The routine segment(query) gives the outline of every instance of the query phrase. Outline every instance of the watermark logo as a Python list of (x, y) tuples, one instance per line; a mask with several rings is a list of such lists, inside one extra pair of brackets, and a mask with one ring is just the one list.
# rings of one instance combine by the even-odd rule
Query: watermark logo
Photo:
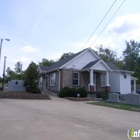
[(130, 129), (129, 129), (127, 133), (128, 138), (131, 140), (134, 138), (140, 138), (140, 129), (138, 130), (134, 130), (134, 128)]

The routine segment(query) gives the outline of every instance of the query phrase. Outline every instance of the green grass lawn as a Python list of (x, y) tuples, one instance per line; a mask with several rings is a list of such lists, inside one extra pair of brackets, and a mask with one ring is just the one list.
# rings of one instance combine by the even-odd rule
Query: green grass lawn
[(140, 112), (140, 106), (130, 105), (125, 104), (121, 103), (115, 103), (104, 101), (101, 101), (97, 102), (92, 102), (87, 104), (89, 104), (102, 106), (114, 108), (119, 109), (128, 110), (133, 111)]

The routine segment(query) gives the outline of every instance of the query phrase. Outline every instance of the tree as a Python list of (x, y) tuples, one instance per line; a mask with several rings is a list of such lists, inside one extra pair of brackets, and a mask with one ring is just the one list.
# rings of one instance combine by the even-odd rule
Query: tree
[(131, 71), (135, 71), (134, 76), (138, 78), (139, 80), (138, 79), (137, 83), (140, 83), (140, 43), (137, 42), (133, 40), (130, 40), (128, 43), (126, 40), (126, 48), (123, 52), (123, 57), (124, 65), (123, 69), (129, 70)]
[(22, 66), (21, 62), (18, 61), (15, 66), (15, 73), (17, 74), (21, 74), (22, 70)]
[(38, 88), (37, 83), (38, 76), (39, 74), (37, 70), (37, 65), (33, 62), (32, 61), (29, 65), (29, 66), (26, 71), (25, 82), (26, 89), (28, 92), (37, 93), (41, 93), (40, 89)]
[(44, 66), (51, 66), (54, 62), (54, 60), (49, 60), (45, 58), (44, 59), (43, 57), (42, 62), (39, 63), (39, 65)]
[(6, 79), (5, 77), (6, 81), (7, 82), (11, 80), (24, 80), (25, 75), (25, 71), (22, 71), (22, 64), (19, 62), (17, 62), (15, 66), (15, 71), (12, 71), (9, 66), (6, 71)]
[(18, 80), (16, 73), (9, 68), (11, 67), (8, 67), (6, 71), (6, 82), (8, 82), (8, 81), (13, 79)]
[(31, 62), (28, 67), (27, 69), (27, 71), (29, 67), (32, 66), (36, 68), (38, 67), (38, 65), (32, 61)]
[(135, 40), (130, 40), (130, 42), (127, 42), (126, 40), (126, 48), (123, 52), (124, 60), (125, 65), (124, 63), (124, 69), (131, 70), (135, 70), (136, 67), (137, 69), (137, 65), (140, 64), (139, 62), (140, 60), (140, 43), (133, 41)]
[(96, 52), (98, 56), (102, 59), (107, 62), (111, 62), (115, 64), (116, 64), (118, 60), (117, 59), (117, 53), (114, 51), (108, 48), (104, 48), (101, 44), (100, 46), (96, 48), (98, 49)]
[(75, 53), (70, 52), (68, 53), (63, 53), (60, 58), (59, 60), (61, 60), (73, 55)]

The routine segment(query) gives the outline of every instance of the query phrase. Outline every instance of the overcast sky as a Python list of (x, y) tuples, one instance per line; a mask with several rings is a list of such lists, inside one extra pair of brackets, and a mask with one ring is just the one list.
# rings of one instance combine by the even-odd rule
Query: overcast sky
[(52, 59), (56, 60), (65, 52), (73, 52), (75, 53), (87, 47), (95, 48), (97, 46), (101, 44), (106, 47), (110, 47), (115, 50), (117, 50), (119, 55), (125, 47), (125, 40), (130, 41), (128, 40), (133, 39), (140, 42), (140, 0), (126, 0), (120, 9), (111, 21), (107, 27), (99, 37), (93, 45), (92, 43), (102, 30), (116, 11), (123, 1), (124, 0), (116, 0), (115, 4), (109, 13), (95, 33), (84, 48), (83, 46), (92, 33), (95, 29), (110, 7), (113, 4), (114, 0), (0, 0), (0, 38), (9, 38), (11, 42), (3, 40), (2, 51), (0, 66), (0, 75), (2, 74), (3, 66), (4, 56), (7, 56), (7, 62), (6, 67), (13, 69), (17, 61), (21, 61), (23, 65), (23, 70), (27, 68), (28, 64), (32, 61), (36, 63), (40, 62), (42, 58)]

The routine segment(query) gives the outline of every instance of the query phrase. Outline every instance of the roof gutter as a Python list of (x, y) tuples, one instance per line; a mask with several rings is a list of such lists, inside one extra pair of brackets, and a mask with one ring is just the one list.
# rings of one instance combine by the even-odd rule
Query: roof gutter
[(117, 72), (121, 73), (119, 72), (123, 73), (127, 73), (134, 74), (136, 72), (132, 71), (122, 70), (112, 70), (113, 72)]
[(122, 70), (120, 70), (120, 72), (125, 73), (129, 73), (134, 74), (136, 72), (132, 71)]

